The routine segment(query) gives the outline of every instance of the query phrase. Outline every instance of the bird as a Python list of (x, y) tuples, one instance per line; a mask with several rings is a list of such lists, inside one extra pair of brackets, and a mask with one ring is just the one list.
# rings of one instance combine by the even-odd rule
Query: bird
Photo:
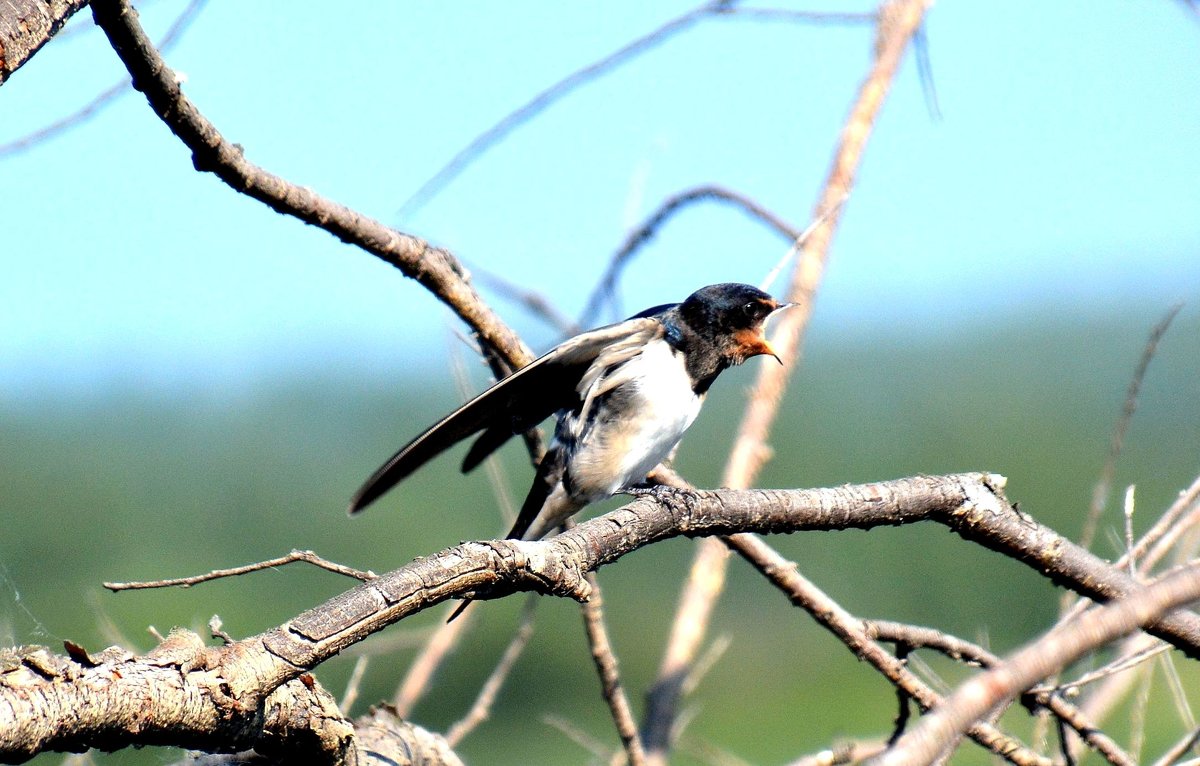
[(457, 443), (477, 434), (461, 465), (462, 473), (470, 472), (511, 437), (529, 430), (553, 414), (557, 417), (552, 440), (537, 467), (536, 476), (507, 539), (539, 540), (586, 506), (645, 483), (646, 475), (671, 455), (698, 414), (711, 385), (724, 370), (759, 355), (768, 355), (783, 363), (763, 331), (770, 315), (795, 304), (781, 303), (762, 290), (746, 284), (724, 283), (702, 287), (681, 302), (653, 306), (621, 322), (577, 334), (495, 384), (415, 437), (374, 472), (353, 496), (348, 513), (356, 515), (431, 459)]

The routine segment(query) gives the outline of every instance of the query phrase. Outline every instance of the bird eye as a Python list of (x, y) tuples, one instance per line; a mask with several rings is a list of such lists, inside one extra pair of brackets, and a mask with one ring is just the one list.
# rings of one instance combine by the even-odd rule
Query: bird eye
[(757, 307), (757, 304), (754, 302), (748, 302), (742, 306), (742, 311), (746, 316), (751, 317), (755, 316)]

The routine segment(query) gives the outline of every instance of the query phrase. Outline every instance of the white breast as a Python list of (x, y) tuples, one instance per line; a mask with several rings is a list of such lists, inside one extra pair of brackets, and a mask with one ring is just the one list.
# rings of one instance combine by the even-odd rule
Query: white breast
[(606, 389), (618, 390), (624, 405), (614, 418), (593, 418), (580, 436), (572, 463), (572, 478), (583, 494), (596, 498), (610, 495), (625, 487), (641, 481), (649, 471), (669, 455), (698, 414), (703, 398), (694, 393), (681, 356), (664, 341), (656, 340), (646, 344), (642, 352), (623, 364), (605, 380), (597, 383)]

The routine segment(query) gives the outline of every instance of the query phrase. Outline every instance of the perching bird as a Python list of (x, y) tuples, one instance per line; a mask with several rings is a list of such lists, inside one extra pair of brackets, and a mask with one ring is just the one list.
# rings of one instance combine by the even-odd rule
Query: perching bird
[(639, 483), (674, 450), (687, 428), (692, 424), (711, 384), (723, 370), (762, 353), (779, 358), (764, 334), (764, 323), (773, 312), (788, 306), (750, 285), (727, 283), (703, 287), (681, 303), (652, 307), (625, 321), (579, 334), (491, 387), (420, 434), (380, 467), (355, 494), (348, 511), (353, 514), (362, 510), (426, 462), (458, 442), (478, 433), (461, 466), (468, 473), (512, 436), (524, 432), (557, 412), (555, 433), (508, 539), (538, 540), (582, 508)]

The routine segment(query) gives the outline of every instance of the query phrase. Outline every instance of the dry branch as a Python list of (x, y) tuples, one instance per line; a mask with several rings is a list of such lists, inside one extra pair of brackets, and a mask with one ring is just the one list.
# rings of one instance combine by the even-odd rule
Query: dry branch
[[(473, 593), (480, 598), (497, 597), (521, 590), (585, 599), (589, 591), (584, 575), (636, 549), (673, 536), (725, 535), (740, 531), (771, 533), (887, 526), (932, 520), (1027, 563), (1081, 593), (1102, 599), (1106, 589), (1118, 596), (1138, 589), (1127, 576), (1016, 511), (1002, 495), (1003, 477), (985, 474), (964, 474), (807, 490), (659, 491), (543, 542), (497, 541), (467, 543), (419, 560), (362, 584), (265, 633), (221, 647), (185, 646), (180, 660), (133, 663), (128, 656), (90, 658), (84, 675), (36, 671), (21, 663), (19, 677), (0, 673), (0, 757), (89, 744), (102, 731), (107, 745), (211, 741), (219, 730), (243, 745), (260, 735), (266, 696), (374, 632), (443, 601)], [(1147, 628), (1192, 656), (1200, 656), (1200, 617), (1178, 610), (1152, 622)], [(127, 729), (113, 713), (127, 708), (141, 712)], [(162, 646), (152, 654), (160, 659), (166, 651)], [(50, 658), (49, 667), (66, 659)]]
[(43, 46), (52, 39), (73, 15), (87, 5), (87, 0), (0, 0), (0, 84), (4, 83), (16, 70), (26, 62)]
[(1069, 663), (1121, 636), (1147, 625), (1172, 609), (1200, 598), (1200, 564), (1195, 564), (1174, 573), (1151, 585), (1131, 590), (1124, 598), (1096, 608), (1061, 626), (1016, 652), (1002, 664), (966, 682), (934, 712), (924, 718), (915, 729), (901, 738), (896, 745), (874, 762), (878, 766), (911, 766), (931, 763), (941, 758), (954, 747), (961, 732), (1041, 679), (1056, 672)]
[[(874, 59), (843, 127), (840, 142), (811, 219), (819, 221), (810, 234), (792, 246), (800, 252), (793, 272), (787, 300), (801, 304), (781, 317), (772, 341), (786, 363), (780, 366), (763, 365), (749, 399), (721, 484), (737, 488), (750, 486), (769, 455), (768, 437), (791, 373), (798, 362), (802, 342), (831, 243), (846, 198), (851, 190), (867, 141), (909, 41), (922, 22), (927, 4), (925, 0), (892, 0), (880, 6), (876, 30)], [(655, 684), (650, 692), (643, 737), (652, 763), (663, 763), (680, 692), (679, 684), (705, 636), (711, 612), (723, 588), (728, 552), (717, 540), (705, 540), (697, 548)]]

